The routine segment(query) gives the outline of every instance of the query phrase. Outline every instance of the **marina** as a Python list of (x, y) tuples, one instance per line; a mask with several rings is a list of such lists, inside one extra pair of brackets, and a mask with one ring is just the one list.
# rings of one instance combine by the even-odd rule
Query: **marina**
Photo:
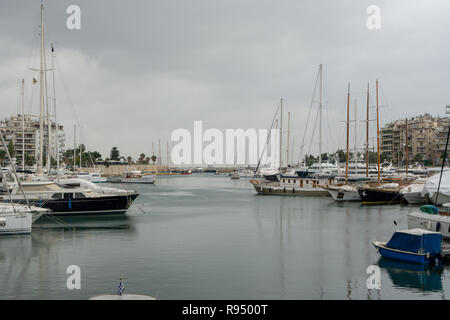
[[(450, 104), (446, 104), (448, 75), (443, 32), (450, 29), (439, 5), (417, 5), (414, 10), (395, 4), (369, 7), (307, 4), (291, 1), (277, 5), (269, 3), (147, 2), (119, 5), (120, 0), (92, 2), (81, 0), (79, 4), (42, 0), (24, 10), (10, 0), (0, 4), (0, 111), (0, 300), (146, 300), (161, 306), (160, 300), (190, 300), (167, 311), (183, 316), (260, 315), (263, 309), (271, 318), (274, 300), (450, 300)], [(247, 304), (202, 305), (204, 300), (255, 301), (255, 305)], [(416, 27), (416, 11), (428, 16), (437, 25)], [(392, 29), (392, 12), (407, 12), (400, 28)], [(369, 14), (365, 22), (356, 10)]]
[[(34, 225), (32, 234), (27, 236), (2, 237), (0, 251), (3, 258), (0, 268), (0, 280), (4, 285), (2, 299), (29, 299), (37, 297), (34, 288), (39, 285), (39, 298), (44, 299), (87, 299), (100, 294), (115, 293), (118, 275), (122, 272), (129, 277), (126, 283), (128, 293), (149, 295), (159, 299), (250, 299), (256, 295), (262, 299), (401, 299), (439, 299), (448, 297), (450, 286), (448, 265), (437, 271), (381, 259), (372, 245), (373, 240), (388, 240), (396, 229), (408, 229), (406, 214), (419, 208), (406, 205), (391, 205), (362, 206), (358, 203), (337, 204), (330, 197), (258, 196), (248, 182), (243, 180), (230, 180), (228, 176), (217, 176), (212, 173), (180, 177), (160, 178), (158, 184), (136, 186), (139, 196), (126, 215), (111, 217), (79, 217), (64, 218), (65, 226), (45, 217)], [(82, 266), (83, 274), (82, 290), (67, 290), (65, 267), (75, 262)], [(381, 270), (382, 290), (368, 290), (366, 286), (367, 275), (366, 270), (369, 265), (378, 265)]]

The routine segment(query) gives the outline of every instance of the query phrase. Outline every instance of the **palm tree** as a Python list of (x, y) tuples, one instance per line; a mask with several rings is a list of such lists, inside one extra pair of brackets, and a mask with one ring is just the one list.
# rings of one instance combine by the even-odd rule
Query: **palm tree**
[(151, 159), (154, 165), (156, 163), (157, 157), (154, 155), (152, 155)]
[(130, 156), (127, 157), (128, 164), (132, 164), (132, 157)]

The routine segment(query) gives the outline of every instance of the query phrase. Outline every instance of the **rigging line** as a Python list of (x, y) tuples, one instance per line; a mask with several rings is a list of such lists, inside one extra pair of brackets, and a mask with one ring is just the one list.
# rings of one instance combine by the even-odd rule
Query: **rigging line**
[(320, 111), (319, 108), (317, 110), (316, 117), (312, 133), (310, 142), (308, 150), (308, 154), (310, 154), (312, 145), (314, 141), (313, 142), (314, 138), (314, 135), (317, 125)]
[(316, 77), (315, 86), (314, 84), (313, 94), (310, 103), (307, 119), (304, 132), (300, 146), (300, 148), (298, 158), (298, 162), (300, 165), (300, 159), (302, 155), (303, 151), (304, 142), (306, 134), (308, 127), (311, 111), (313, 107), (314, 100), (317, 89), (318, 79), (319, 81), (319, 75), (320, 73), (318, 72)]
[(276, 119), (278, 112), (280, 108), (280, 105), (279, 105), (274, 115), (274, 117), (272, 121), (272, 123), (270, 127), (266, 141), (266, 144), (265, 144), (263, 149), (261, 153), (260, 160), (259, 158), (257, 166), (254, 172), (253, 178), (256, 176), (258, 169), (260, 165), (260, 163), (264, 154), (264, 152), (269, 141), (271, 134), (272, 129)]
[[(75, 120), (76, 123), (80, 129), (79, 131), (80, 135), (80, 143), (81, 145), (81, 141), (85, 141), (88, 139), (86, 139), (83, 131), (83, 127), (81, 125), (78, 117), (73, 103), (69, 93), (68, 88), (64, 79), (63, 72), (62, 74), (62, 69), (59, 63), (58, 57), (55, 55), (56, 68), (62, 84), (64, 93), (73, 113)], [(96, 165), (95, 164), (89, 152), (91, 162), (94, 167)], [(84, 143), (85, 148), (85, 152), (87, 149), (87, 145), (88, 144)]]

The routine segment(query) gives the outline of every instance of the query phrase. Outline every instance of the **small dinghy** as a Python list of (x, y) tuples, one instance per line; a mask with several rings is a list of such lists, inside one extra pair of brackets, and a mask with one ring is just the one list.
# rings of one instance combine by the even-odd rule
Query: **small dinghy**
[(423, 264), (438, 263), (441, 256), (442, 249), (441, 247), (442, 237), (441, 233), (417, 228), (415, 229), (403, 230), (399, 230), (395, 232), (389, 242), (373, 241), (374, 246), (382, 257), (389, 259), (411, 263)]

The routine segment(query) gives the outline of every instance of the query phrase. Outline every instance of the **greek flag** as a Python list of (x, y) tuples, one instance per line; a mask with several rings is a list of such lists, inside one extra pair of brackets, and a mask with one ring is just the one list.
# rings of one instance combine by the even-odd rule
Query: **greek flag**
[(117, 295), (121, 296), (124, 289), (124, 285), (122, 281), (121, 279), (118, 287)]

